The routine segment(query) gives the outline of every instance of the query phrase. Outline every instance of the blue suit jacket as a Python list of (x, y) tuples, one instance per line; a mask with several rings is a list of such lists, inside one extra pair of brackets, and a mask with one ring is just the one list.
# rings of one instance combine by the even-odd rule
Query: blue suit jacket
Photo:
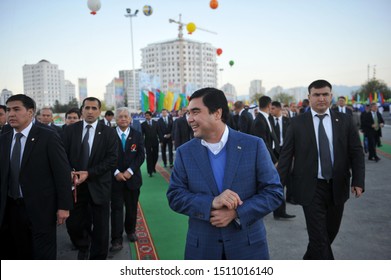
[(244, 203), (236, 209), (241, 223), (233, 221), (224, 228), (214, 227), (209, 223), (213, 200), (219, 193), (210, 163), (207, 148), (202, 145), (200, 139), (194, 139), (181, 146), (177, 150), (174, 169), (171, 176), (169, 188), (167, 194), (170, 206), (175, 211), (189, 216), (189, 226), (185, 254), (185, 259), (222, 259), (223, 249), (227, 259), (269, 259), (265, 228), (262, 218), (277, 208), (282, 202), (283, 193), (279, 176), (272, 162), (268, 151), (262, 139), (229, 129), (229, 136), (226, 145), (227, 155), (223, 185), (223, 189), (230, 189), (238, 194)]

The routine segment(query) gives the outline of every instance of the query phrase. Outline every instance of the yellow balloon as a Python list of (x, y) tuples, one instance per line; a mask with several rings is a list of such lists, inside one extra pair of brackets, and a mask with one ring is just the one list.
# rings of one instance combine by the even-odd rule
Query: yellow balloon
[(192, 22), (191, 22), (189, 23), (188, 23), (186, 27), (188, 32), (188, 34), (192, 34), (192, 31), (193, 33), (196, 29), (196, 25)]

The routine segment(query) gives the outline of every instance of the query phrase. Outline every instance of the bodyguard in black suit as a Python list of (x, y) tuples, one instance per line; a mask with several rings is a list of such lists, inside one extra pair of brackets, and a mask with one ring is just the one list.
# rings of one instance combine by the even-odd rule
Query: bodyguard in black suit
[(293, 160), (292, 181), (292, 189), (294, 198), (303, 208), (305, 216), (309, 242), (304, 259), (334, 259), (331, 245), (339, 230), (345, 202), (349, 197), (349, 190), (358, 198), (364, 191), (364, 179), (365, 175), (364, 156), (357, 129), (353, 123), (352, 118), (338, 112), (332, 112), (329, 108), (332, 99), (331, 84), (324, 80), (316, 80), (308, 86), (311, 110), (292, 119), (285, 138), (278, 165), (278, 169), (283, 185), (291, 171), (291, 165)]
[(251, 133), (251, 129), (253, 121), (253, 118), (251, 114), (244, 107), (244, 105), (242, 101), (236, 101), (234, 104), (234, 109), (236, 113), (237, 117), (237, 130), (244, 133), (249, 134)]
[(193, 135), (193, 131), (189, 125), (187, 121), (187, 119), (186, 114), (174, 120), (173, 132), (172, 135), (173, 135), (175, 147), (176, 149), (194, 137)]
[(157, 125), (158, 123), (158, 133), (159, 139), (161, 146), (162, 158), (165, 168), (167, 165), (167, 157), (166, 152), (168, 146), (169, 162), (171, 169), (173, 166), (173, 140), (171, 135), (173, 126), (173, 121), (172, 117), (168, 115), (168, 111), (165, 109), (162, 110), (162, 115), (158, 120)]
[(276, 158), (275, 152), (279, 153), (279, 147), (277, 138), (273, 130), (273, 128), (269, 122), (269, 116), (271, 108), (271, 98), (267, 96), (262, 96), (259, 100), (259, 107), (260, 111), (253, 123), (251, 130), (251, 134), (259, 137), (263, 139), (269, 152), (272, 159), (273, 163), (276, 163), (278, 159)]
[(108, 253), (109, 239), (109, 220), (110, 210), (109, 205), (111, 196), (112, 170), (116, 167), (117, 159), (118, 137), (113, 129), (98, 122), (98, 118), (100, 114), (101, 103), (99, 99), (92, 97), (88, 97), (83, 100), (82, 109), (83, 121), (72, 124), (66, 127), (64, 133), (64, 144), (68, 157), (71, 166), (74, 170), (74, 180), (76, 188), (74, 208), (71, 212), (70, 218), (67, 221), (67, 229), (73, 243), (79, 250), (78, 259), (85, 259), (89, 256), (90, 259), (106, 259)]
[(381, 159), (377, 156), (376, 147), (379, 140), (380, 142), (381, 129), (384, 125), (384, 121), (382, 115), (378, 112), (376, 103), (372, 103), (370, 107), (370, 111), (364, 114), (363, 114), (361, 126), (364, 132), (365, 137), (367, 137), (368, 141), (368, 149), (369, 153), (368, 160), (373, 160), (377, 162)]
[(10, 96), (7, 102), (7, 108), (8, 122), (12, 129), (2, 135), (0, 139), (0, 173), (1, 183), (0, 206), (1, 244), (0, 253), (2, 259), (56, 259), (56, 224), (63, 224), (68, 217), (72, 206), (71, 183), (71, 172), (63, 145), (58, 135), (49, 129), (34, 125), (32, 121), (35, 111), (35, 102), (29, 97), (22, 94)]
[[(142, 183), (142, 178), (140, 168), (143, 163), (145, 158), (144, 146), (141, 133), (131, 127), (131, 116), (128, 108), (123, 107), (116, 110), (116, 122), (117, 126), (115, 130), (119, 140), (117, 148), (118, 158), (116, 166), (113, 172), (112, 188), (111, 193), (111, 240), (112, 246), (109, 251), (117, 251), (122, 249), (124, 227), (129, 241), (134, 242), (138, 239), (135, 233), (137, 216), (137, 207), (140, 190)], [(125, 223), (124, 220), (124, 204), (125, 206)]]
[(338, 99), (338, 106), (337, 106), (332, 110), (334, 111), (346, 114), (350, 116), (351, 118), (353, 115), (353, 111), (349, 108), (346, 105), (346, 98), (343, 96), (339, 96)]
[(155, 168), (158, 158), (159, 147), (158, 132), (157, 122), (152, 119), (152, 113), (146, 110), (145, 115), (146, 120), (141, 124), (142, 133), (144, 140), (146, 154), (147, 166), (147, 171), (150, 177), (152, 177), (152, 174), (157, 172)]

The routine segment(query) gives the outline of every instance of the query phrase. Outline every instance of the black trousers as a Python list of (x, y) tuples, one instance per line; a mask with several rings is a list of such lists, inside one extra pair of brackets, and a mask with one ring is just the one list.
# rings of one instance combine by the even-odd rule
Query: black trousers
[(309, 239), (309, 243), (303, 259), (322, 260), (333, 260), (334, 258), (331, 246), (339, 230), (342, 218), (344, 207), (344, 205), (335, 205), (333, 201), (332, 183), (328, 183), (324, 180), (318, 180), (314, 197), (312, 201), (309, 205), (303, 207)]
[(376, 132), (374, 131), (372, 132), (367, 134), (368, 142), (368, 148), (369, 154), (368, 156), (371, 160), (372, 158), (376, 158), (378, 157), (376, 151), (376, 145), (377, 147), (376, 138)]
[(147, 167), (147, 171), (150, 175), (151, 174), (156, 171), (155, 168), (156, 164), (158, 160), (159, 146), (158, 144), (154, 145), (146, 145), (145, 147), (146, 155)]
[(55, 260), (57, 252), (56, 235), (56, 223), (54, 218), (52, 224), (46, 228), (41, 228), (33, 227), (27, 213), (24, 201), (23, 199), (14, 200), (8, 196), (3, 223), (0, 232), (1, 259), (18, 260)]
[(80, 250), (90, 249), (90, 259), (106, 259), (108, 254), (109, 238), (109, 218), (110, 214), (109, 199), (103, 205), (98, 205), (93, 202), (89, 192), (87, 184), (82, 184), (77, 187), (77, 201), (74, 205), (74, 209), (70, 211), (70, 215), (66, 222), (67, 230), (73, 244)]
[[(123, 239), (123, 235), (124, 227), (127, 234), (134, 233), (136, 228), (137, 214), (137, 206), (140, 193), (140, 189), (132, 190), (126, 187), (126, 183), (124, 182), (113, 184), (112, 188), (111, 197), (111, 243), (122, 243)], [(125, 206), (125, 221), (124, 218), (124, 204)]]
[(173, 147), (172, 138), (170, 137), (171, 138), (166, 138), (161, 142), (161, 146), (162, 158), (164, 165), (167, 165), (167, 157), (166, 152), (168, 146), (169, 162), (171, 166), (173, 163)]

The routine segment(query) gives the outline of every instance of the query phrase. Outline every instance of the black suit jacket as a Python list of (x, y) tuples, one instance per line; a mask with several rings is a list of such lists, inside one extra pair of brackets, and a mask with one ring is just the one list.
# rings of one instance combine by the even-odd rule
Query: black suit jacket
[(173, 134), (173, 139), (175, 144), (175, 148), (177, 148), (188, 141), (193, 138), (193, 131), (189, 125), (187, 121), (186, 116), (181, 116), (183, 117), (177, 118), (174, 122), (173, 131), (172, 136)]
[(237, 130), (244, 133), (249, 134), (251, 133), (252, 124), (253, 122), (253, 118), (251, 114), (246, 110), (244, 110), (238, 118), (238, 125)]
[[(266, 118), (261, 114), (263, 113), (259, 113), (255, 119), (252, 125), (251, 132), (251, 134), (259, 137), (262, 138), (265, 143), (268, 150), (272, 159), (273, 163), (277, 163), (277, 158), (274, 153), (273, 150), (273, 142), (275, 142), (275, 146), (278, 147), (279, 145), (278, 141), (274, 133), (271, 132), (268, 125)], [(272, 128), (273, 130), (273, 125)]]
[[(119, 137), (117, 150), (118, 156), (116, 167), (112, 173), (114, 176), (114, 171), (118, 169), (120, 172), (124, 172), (129, 168), (131, 168), (134, 174), (132, 175), (131, 179), (126, 181), (125, 183), (128, 189), (132, 190), (139, 189), (142, 184), (142, 178), (140, 168), (143, 163), (145, 158), (145, 154), (143, 141), (141, 133), (137, 131), (133, 128), (130, 128), (129, 134), (126, 140), (125, 151), (123, 149), (121, 139), (118, 135), (116, 129), (114, 129), (118, 139)], [(118, 182), (113, 176), (113, 187), (118, 186), (122, 186), (124, 182)]]
[[(346, 107), (345, 108), (345, 114), (346, 114), (352, 117), (353, 116), (353, 112), (350, 108)], [(337, 106), (332, 109), (334, 112), (339, 112), (339, 107)]]
[[(282, 138), (285, 139), (287, 129), (290, 123), (290, 118), (284, 116), (279, 117), (281, 118), (282, 117)], [(270, 115), (269, 118), (269, 120), (275, 132), (277, 139), (279, 145), (282, 146), (280, 142), (281, 142), (280, 139), (277, 134), (276, 129), (276, 124), (275, 117), (274, 117)], [(281, 132), (281, 129), (280, 130)]]
[(171, 116), (167, 116), (168, 120), (168, 124), (165, 123), (163, 119), (163, 117), (159, 118), (157, 122), (158, 128), (158, 133), (159, 141), (161, 142), (169, 140), (171, 141), (171, 137), (169, 138), (164, 138), (165, 133), (166, 134), (170, 134), (172, 133), (173, 125), (173, 120)]
[[(308, 205), (312, 200), (317, 186), (318, 166), (318, 151), (311, 111), (309, 111), (292, 119), (285, 138), (285, 142), (281, 151), (278, 166), (281, 181), (285, 186), (293, 161), (292, 180), (292, 193), (295, 200), (302, 205)], [(363, 150), (360, 141), (357, 128), (354, 125), (351, 117), (341, 113), (331, 111), (333, 139), (333, 152), (334, 158), (332, 182), (333, 194), (333, 199), (335, 204), (342, 204), (349, 198), (350, 186), (358, 186), (364, 188), (365, 171)]]
[[(22, 158), (20, 170), (20, 184), (23, 196), (27, 214), (32, 226), (32, 230), (39, 230), (44, 231), (56, 225), (56, 213), (58, 209), (66, 210), (70, 210), (72, 206), (71, 177), (70, 178), (71, 171), (63, 145), (59, 137), (54, 131), (33, 124), (27, 139)], [(13, 137), (13, 129), (0, 136), (0, 154), (1, 158), (0, 163), (1, 192), (0, 199), (0, 224), (2, 224), (8, 193), (8, 187), (11, 145)]]
[[(118, 137), (113, 129), (99, 122), (97, 123), (94, 140), (88, 164), (88, 177), (86, 181), (91, 196), (94, 203), (99, 205), (108, 202), (110, 198), (112, 174), (111, 173), (117, 162)], [(77, 171), (80, 171), (80, 163), (81, 147), (83, 126), (84, 122), (82, 121), (70, 125), (65, 128), (63, 141), (71, 167)]]
[(145, 147), (147, 148), (160, 145), (159, 144), (158, 135), (158, 129), (157, 122), (154, 120), (150, 120), (152, 121), (152, 125), (150, 126), (147, 121), (145, 121), (141, 124), (142, 132), (144, 139)]
[[(376, 135), (377, 132), (378, 134), (378, 136), (382, 136), (381, 127), (379, 126), (379, 130), (377, 131), (371, 126), (375, 123), (374, 122), (372, 114), (372, 111), (366, 113), (362, 113), (361, 123), (361, 127), (366, 136), (371, 134)], [(384, 120), (381, 114), (378, 111), (376, 112), (377, 116), (379, 125), (382, 123), (384, 124)]]

